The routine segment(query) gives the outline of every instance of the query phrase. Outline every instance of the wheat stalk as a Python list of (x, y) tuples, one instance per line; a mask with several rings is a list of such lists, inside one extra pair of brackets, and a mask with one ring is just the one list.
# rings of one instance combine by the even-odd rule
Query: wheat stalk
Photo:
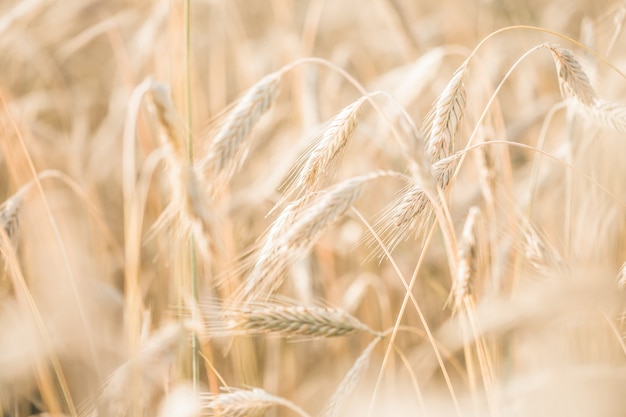
[(552, 53), (556, 66), (560, 88), (562, 95), (565, 99), (570, 98), (575, 98), (586, 106), (594, 106), (596, 99), (594, 91), (588, 78), (581, 65), (571, 52), (571, 51), (552, 44), (546, 44), (546, 46)]

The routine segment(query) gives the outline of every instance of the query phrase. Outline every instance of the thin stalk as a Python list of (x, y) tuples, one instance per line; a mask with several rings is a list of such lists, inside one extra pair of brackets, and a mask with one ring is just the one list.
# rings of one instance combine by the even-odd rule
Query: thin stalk
[[(185, 85), (184, 92), (186, 107), (186, 129), (187, 149), (189, 164), (193, 163), (192, 116), (191, 81), (191, 23), (190, 19), (191, 15), (190, 11), (191, 7), (190, 0), (185, 0), (184, 5), (185, 48)], [(189, 252), (191, 289), (193, 303), (197, 303), (198, 299), (197, 255), (196, 252), (196, 245), (193, 236), (190, 235)], [(192, 382), (194, 391), (197, 392), (199, 380), (199, 363), (200, 359), (199, 342), (195, 332), (192, 336)], [(196, 313), (197, 309), (192, 308), (193, 321), (197, 320)]]

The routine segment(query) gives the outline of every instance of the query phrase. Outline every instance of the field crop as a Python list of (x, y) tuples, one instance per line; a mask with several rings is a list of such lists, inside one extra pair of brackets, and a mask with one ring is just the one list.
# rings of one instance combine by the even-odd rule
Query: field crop
[(271, 416), (621, 416), (626, 408), (626, 358), (624, 290), (626, 281), (626, 93), (626, 3), (618, 1), (409, 0), (231, 0), (5, 0), (0, 3), (0, 311), (0, 416), (140, 417)]

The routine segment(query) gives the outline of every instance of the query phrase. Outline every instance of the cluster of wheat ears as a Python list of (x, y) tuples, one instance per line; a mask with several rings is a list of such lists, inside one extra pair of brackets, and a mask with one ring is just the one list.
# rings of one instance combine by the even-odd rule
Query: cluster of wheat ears
[[(248, 35), (266, 46), (245, 44), (246, 21), (264, 16), (259, 5), (159, 1), (125, 9), (116, 2), (67, 2), (65, 8), (45, 0), (7, 2), (0, 17), (0, 138), (3, 202), (0, 206), (0, 253), (4, 269), (0, 286), (0, 417), (42, 414), (78, 417), (291, 415), (331, 417), (347, 415), (417, 415), (434, 416), (621, 415), (626, 406), (626, 350), (621, 289), (626, 285), (626, 168), (626, 103), (618, 97), (626, 83), (620, 49), (626, 6), (618, 2), (581, 19), (579, 36), (534, 25), (504, 25), (463, 46), (443, 45), (424, 51), (425, 38), (415, 35), (406, 1), (378, 2), (397, 41), (377, 63), (359, 55), (359, 45), (326, 54), (324, 13), (348, 13), (324, 2), (272, 1), (276, 28), (300, 27), (301, 48), (273, 70), (253, 71), (233, 47), (235, 37), (251, 60), (256, 46), (266, 55), (289, 33)], [(237, 35), (201, 31), (199, 21), (220, 27), (220, 19), (242, 26)], [(68, 23), (56, 33), (50, 30), (62, 14)], [(305, 17), (297, 25), (282, 8)], [(210, 50), (207, 68), (197, 51)], [(50, 37), (37, 37), (36, 23)]]

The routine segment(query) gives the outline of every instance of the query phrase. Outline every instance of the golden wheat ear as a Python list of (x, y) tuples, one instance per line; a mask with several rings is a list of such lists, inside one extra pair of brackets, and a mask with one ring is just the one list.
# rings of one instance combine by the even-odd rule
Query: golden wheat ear
[(433, 109), (427, 119), (428, 123), (428, 137), (426, 146), (428, 155), (430, 156), (433, 163), (451, 155), (454, 148), (454, 140), (465, 111), (466, 101), (465, 77), (468, 69), (468, 62), (466, 61), (456, 71), (444, 90), (438, 98)]
[(262, 117), (274, 103), (279, 94), (287, 69), (282, 69), (266, 76), (254, 85), (244, 94), (226, 117), (216, 134), (211, 140), (207, 154), (200, 162), (208, 177), (228, 181), (236, 172), (243, 163), (250, 141), (250, 133)]
[(260, 388), (253, 388), (248, 390), (240, 389), (231, 389), (227, 392), (216, 394), (201, 394), (201, 404), (202, 415), (208, 417), (217, 416), (226, 417), (263, 416), (271, 407), (282, 406), (290, 409), (302, 417), (309, 417), (306, 412), (291, 402), (285, 399), (271, 394)]
[(295, 181), (294, 188), (309, 191), (315, 191), (321, 188), (323, 182), (328, 173), (333, 172), (333, 168), (341, 157), (343, 151), (346, 147), (357, 125), (357, 121), (358, 115), (364, 103), (368, 100), (370, 96), (364, 96), (342, 109), (328, 125), (311, 151)]
[(596, 102), (596, 95), (587, 75), (579, 62), (569, 50), (552, 44), (545, 44), (552, 54), (556, 65), (559, 84), (563, 98), (573, 98), (579, 101), (586, 106), (593, 106)]
[(253, 267), (242, 288), (240, 296), (250, 301), (266, 298), (279, 288), (282, 283), (281, 276), (287, 266), (296, 259), (304, 256), (327, 229), (338, 222), (360, 196), (366, 183), (376, 178), (392, 174), (388, 172), (377, 172), (351, 178), (319, 192), (306, 195), (299, 200), (287, 206), (276, 221), (271, 227), (266, 240), (260, 250), (259, 255)]
[(480, 210), (476, 207), (471, 207), (468, 213), (458, 247), (458, 261), (456, 274), (453, 281), (450, 297), (452, 304), (453, 313), (455, 314), (463, 310), (467, 299), (473, 298), (473, 288), (476, 277), (477, 263), (477, 258), (476, 225), (480, 217)]
[(337, 388), (324, 410), (320, 413), (320, 417), (337, 417), (341, 416), (348, 398), (354, 391), (359, 383), (364, 377), (369, 367), (374, 349), (380, 341), (380, 338), (375, 338), (363, 351), (354, 363)]
[(20, 221), (20, 214), (23, 203), (23, 193), (18, 192), (4, 202), (0, 207), (0, 225), (4, 230), (7, 236), (11, 238), (15, 235), (19, 227)]
[(205, 309), (210, 319), (206, 320), (207, 324), (206, 331), (209, 337), (261, 334), (274, 335), (289, 338), (330, 338), (350, 335), (360, 332), (378, 336), (378, 333), (342, 309), (325, 306), (299, 306), (292, 303), (261, 302), (238, 305), (233, 302), (221, 311), (217, 311), (213, 306), (209, 306)]

